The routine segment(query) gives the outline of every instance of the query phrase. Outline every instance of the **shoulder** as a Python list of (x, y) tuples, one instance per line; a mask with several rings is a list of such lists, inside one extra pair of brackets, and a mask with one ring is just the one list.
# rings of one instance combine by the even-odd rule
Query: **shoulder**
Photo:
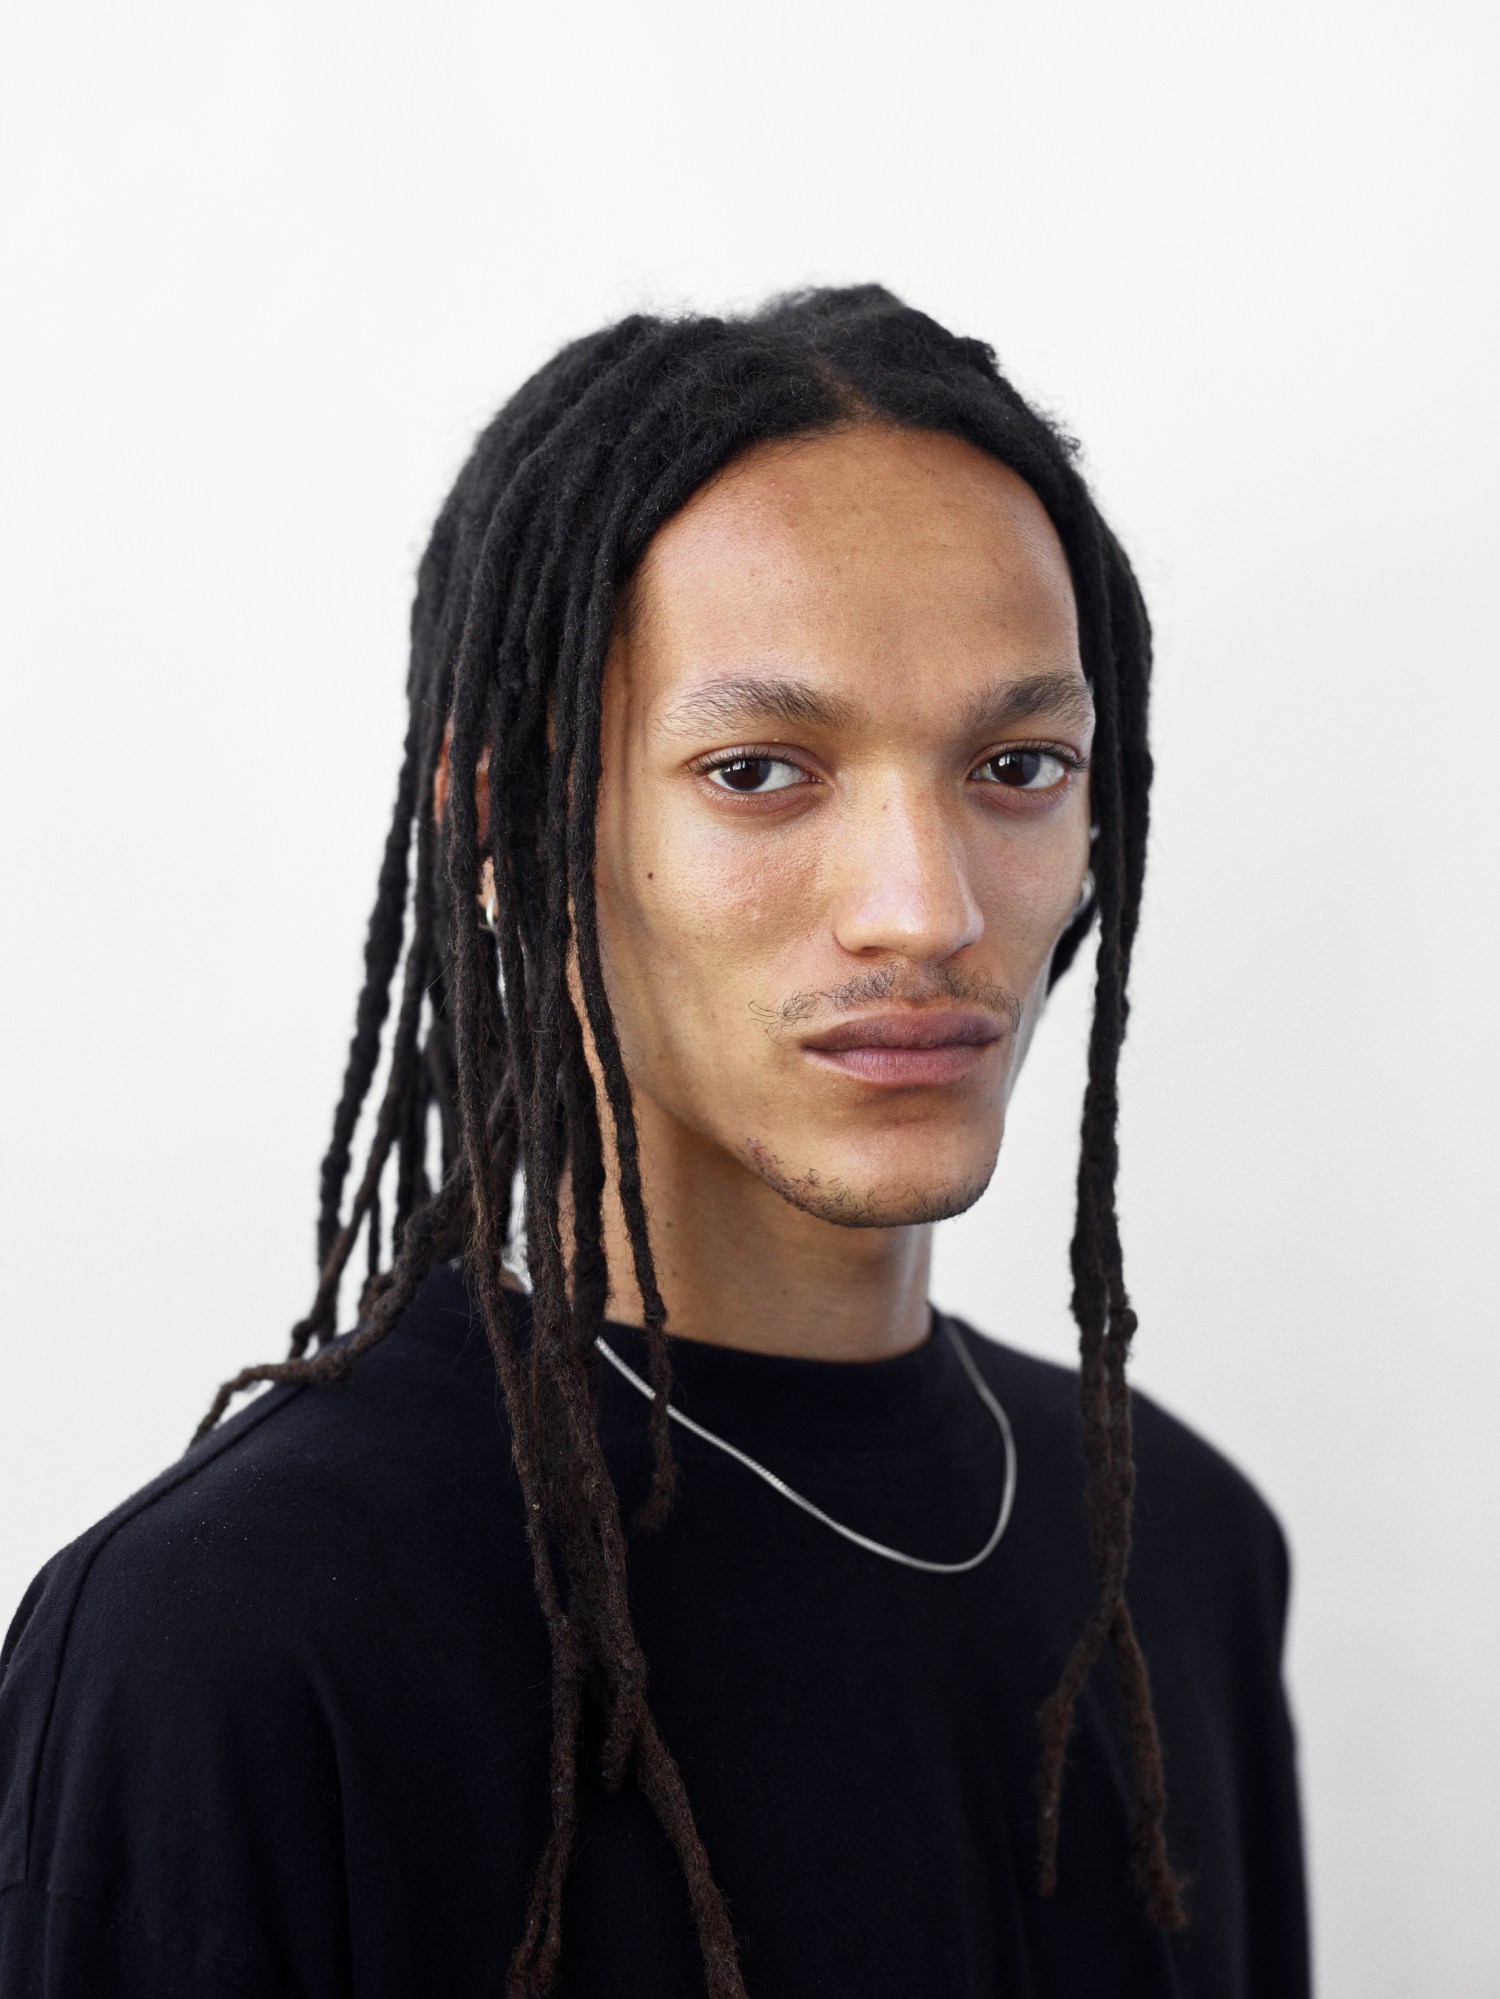
[[(1278, 1630), (1284, 1620), (1289, 1583), (1289, 1550), (1281, 1522), (1249, 1476), (1211, 1441), (1148, 1394), (1133, 1388), (1131, 1398), (1136, 1483), (1133, 1572), (1147, 1583), (1158, 1568), (1173, 1574), (1175, 1588), (1249, 1594)], [(959, 1321), (983, 1374), (1008, 1411), (1022, 1441), (1031, 1440), (1033, 1461), (1040, 1455), (1082, 1489), (1083, 1456), (1077, 1372), (1003, 1344)]]
[(8, 1658), (26, 1627), (40, 1617), (69, 1618), (83, 1597), (119, 1597), (122, 1609), (142, 1586), (168, 1582), (184, 1610), (222, 1611), (258, 1575), (284, 1589), (325, 1584), (322, 1563), (373, 1552), (374, 1530), (395, 1514), (422, 1519), (438, 1494), (459, 1504), (471, 1479), (488, 1485), (491, 1501), (502, 1497), (507, 1440), (498, 1431), (488, 1358), (434, 1345), (420, 1337), (433, 1308), (432, 1284), (388, 1339), (334, 1386), (294, 1384), (266, 1390), (56, 1555), (29, 1590), (7, 1644)]
[(254, 1741), (270, 1727), (288, 1760), (299, 1741), (316, 1765), (322, 1712), (364, 1660), (382, 1656), (393, 1628), (444, 1631), (453, 1626), (452, 1602), (471, 1586), (486, 1609), (529, 1602), (529, 1560), (487, 1352), (448, 1328), (427, 1339), (422, 1317), (453, 1302), (439, 1281), (389, 1338), (335, 1387), (284, 1386), (265, 1393), (51, 1559), (25, 1594), (0, 1658), (0, 1882), (25, 1878), (35, 1826), (65, 1811), (82, 1773), (114, 1788), (177, 1782), (172, 1770), (189, 1748), (200, 1757), (195, 1782), (209, 1784), (212, 1768), (237, 1785), (261, 1763)]

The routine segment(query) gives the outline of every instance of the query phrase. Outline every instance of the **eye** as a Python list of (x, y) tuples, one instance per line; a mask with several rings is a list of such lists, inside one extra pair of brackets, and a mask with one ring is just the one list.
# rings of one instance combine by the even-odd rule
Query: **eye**
[(1004, 788), (1036, 793), (1060, 788), (1081, 765), (1081, 760), (1047, 747), (1022, 745), (998, 752), (978, 767), (974, 775)]
[(702, 768), (715, 787), (739, 794), (762, 795), (787, 788), (806, 781), (804, 773), (788, 760), (764, 756), (738, 755)]

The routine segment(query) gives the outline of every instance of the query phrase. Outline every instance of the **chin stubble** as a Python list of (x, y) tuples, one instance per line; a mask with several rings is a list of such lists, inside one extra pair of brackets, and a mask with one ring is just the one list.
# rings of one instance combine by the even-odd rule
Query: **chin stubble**
[(881, 1198), (838, 1177), (824, 1175), (811, 1166), (799, 1172), (787, 1168), (763, 1141), (752, 1138), (745, 1140), (746, 1154), (761, 1178), (793, 1208), (836, 1226), (852, 1228), (886, 1228), (919, 1225), (951, 1218), (971, 1208), (988, 1186), (994, 1166), (970, 1181), (936, 1191), (913, 1188)]

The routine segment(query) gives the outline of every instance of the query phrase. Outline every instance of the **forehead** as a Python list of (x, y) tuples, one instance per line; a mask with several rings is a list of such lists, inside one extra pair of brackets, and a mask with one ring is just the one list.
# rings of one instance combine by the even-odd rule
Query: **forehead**
[(650, 707), (681, 693), (684, 685), (767, 664), (869, 690), (919, 687), (938, 698), (972, 677), (1078, 666), (1076, 611), (1066, 555), (1040, 499), (1016, 473), (965, 441), (945, 434), (868, 424), (755, 445), (710, 480), (652, 538), (632, 586), (627, 668), (633, 698)]

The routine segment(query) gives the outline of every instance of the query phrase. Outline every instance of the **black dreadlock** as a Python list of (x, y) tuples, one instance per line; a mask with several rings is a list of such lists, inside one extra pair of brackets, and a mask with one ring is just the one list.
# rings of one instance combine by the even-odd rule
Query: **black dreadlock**
[[(1053, 521), (1069, 560), (1097, 723), (1091, 794), (1094, 896), (1063, 933), (1051, 965), (1056, 981), (1098, 916), (1100, 933), (1071, 1257), (1096, 1604), (1041, 1715), (1038, 1888), (1054, 1890), (1065, 1752), (1082, 1687), (1107, 1642), (1120, 1674), (1137, 1795), (1135, 1866), (1153, 1920), (1171, 1929), (1185, 1920), (1164, 1840), (1164, 1773), (1145, 1664), (1125, 1600), (1134, 1474), (1125, 1363), (1137, 1321), (1126, 1291), (1116, 1210), (1117, 1069), (1144, 869), (1151, 762), (1146, 738), (1150, 628), (1130, 567), (1074, 466), (1075, 445), (1021, 399), (982, 342), (956, 337), (877, 286), (794, 294), (742, 319), (631, 317), (562, 351), (524, 386), (482, 435), (441, 513), (421, 564), (412, 621), (410, 721), (365, 953), (366, 976), (321, 1184), (317, 1289), (285, 1361), (248, 1368), (222, 1386), (198, 1434), (211, 1430), (236, 1392), (256, 1382), (335, 1382), (390, 1331), (436, 1261), (460, 1249), (479, 1300), (508, 1410), (538, 1594), (552, 1641), (552, 1822), (508, 1980), (511, 1999), (548, 1992), (559, 1964), (561, 1896), (572, 1853), (584, 1699), (605, 1717), (600, 1773), (607, 1788), (639, 1784), (685, 1868), (711, 1999), (745, 1999), (734, 1938), (677, 1768), (646, 1703), (646, 1667), (627, 1603), (625, 1528), (598, 1437), (594, 1347), (607, 1297), (602, 1211), (606, 1167), (601, 1108), (585, 1055), (585, 1030), (597, 1052), (654, 1384), (652, 1486), (635, 1524), (659, 1522), (672, 1498), (668, 1344), (644, 1210), (632, 1099), (602, 978), (594, 886), (601, 690), (607, 648), (630, 580), (651, 536), (709, 476), (754, 442), (869, 420), (952, 433), (993, 455), (1033, 487)], [(520, 1173), (534, 1332), (524, 1354), (513, 1345), (501, 1279)], [(344, 1213), (354, 1134), (377, 1069), (402, 952), (406, 958), (384, 1089), (365, 1165)], [(368, 1231), (368, 1267), (355, 1330), (335, 1342), (340, 1284), (362, 1230)], [(482, 872), (476, 782), (487, 757), (494, 929), (476, 919)], [(451, 780), (441, 829), (430, 803), (446, 730)], [(383, 1264), (381, 1188), (394, 1183), (389, 1268)], [(565, 1261), (559, 1188), (571, 1178), (573, 1238)], [(426, 1165), (433, 1121), (441, 1142), (442, 1180), (434, 1191)], [(573, 955), (584, 1019), (568, 988)]]

